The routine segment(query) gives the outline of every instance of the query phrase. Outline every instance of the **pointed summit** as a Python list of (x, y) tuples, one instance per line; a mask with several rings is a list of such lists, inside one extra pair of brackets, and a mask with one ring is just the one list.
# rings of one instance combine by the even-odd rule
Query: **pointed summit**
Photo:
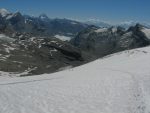
[(138, 22), (135, 26), (131, 26), (127, 31), (131, 31), (136, 32), (141, 31), (141, 29), (145, 28), (145, 26), (139, 23)]

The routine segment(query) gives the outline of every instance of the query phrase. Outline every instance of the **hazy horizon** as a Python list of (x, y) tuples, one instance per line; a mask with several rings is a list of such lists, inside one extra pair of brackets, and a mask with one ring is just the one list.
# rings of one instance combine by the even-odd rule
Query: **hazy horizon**
[(11, 12), (14, 12), (19, 11), (24, 14), (30, 15), (37, 16), (44, 13), (45, 14), (49, 16), (47, 17), (54, 18), (65, 18), (74, 20), (83, 21), (92, 20), (105, 22), (111, 24), (117, 24), (122, 22), (131, 21), (141, 22), (150, 23), (150, 12), (149, 8), (150, 2), (149, 0), (127, 0), (123, 1), (117, 0), (88, 0), (84, 1), (78, 0), (60, 0), (62, 1), (56, 0), (37, 0), (39, 1), (29, 0), (24, 1), (16, 0), (11, 1), (7, 0), (1, 0), (0, 3), (0, 8), (4, 8)]

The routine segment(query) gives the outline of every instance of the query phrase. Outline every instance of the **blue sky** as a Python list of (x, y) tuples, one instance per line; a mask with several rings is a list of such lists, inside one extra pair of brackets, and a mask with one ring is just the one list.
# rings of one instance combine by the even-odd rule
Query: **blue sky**
[(49, 17), (54, 18), (56, 17), (61, 18), (70, 18), (74, 19), (85, 20), (93, 18), (100, 19), (100, 20), (112, 23), (118, 23), (124, 21), (131, 21), (129, 20), (135, 21), (146, 22), (150, 23), (150, 0), (0, 0), (0, 6), (1, 8), (5, 8), (8, 10), (13, 12), (18, 11), (22, 12), (24, 14), (28, 14), (32, 15), (37, 16), (42, 13), (46, 13)]

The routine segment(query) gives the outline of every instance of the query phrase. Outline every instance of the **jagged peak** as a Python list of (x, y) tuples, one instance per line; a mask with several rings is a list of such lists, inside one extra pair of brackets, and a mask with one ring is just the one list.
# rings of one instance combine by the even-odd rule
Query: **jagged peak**
[(135, 26), (135, 27), (140, 28), (146, 27), (145, 26), (139, 23), (138, 22)]
[(138, 23), (134, 26), (128, 27), (130, 28), (126, 31), (131, 31), (136, 32), (134, 31), (139, 31), (144, 28), (147, 28), (145, 26), (139, 23)]
[(14, 16), (23, 15), (18, 11), (14, 13)]

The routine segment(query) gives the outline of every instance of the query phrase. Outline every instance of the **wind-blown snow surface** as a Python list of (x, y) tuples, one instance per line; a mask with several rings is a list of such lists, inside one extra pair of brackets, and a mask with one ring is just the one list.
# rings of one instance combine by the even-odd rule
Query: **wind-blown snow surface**
[(114, 54), (85, 65), (53, 74), (48, 74), (37, 76), (17, 78), (0, 78), (0, 113), (149, 113), (150, 111), (150, 47), (143, 48), (137, 49)]

